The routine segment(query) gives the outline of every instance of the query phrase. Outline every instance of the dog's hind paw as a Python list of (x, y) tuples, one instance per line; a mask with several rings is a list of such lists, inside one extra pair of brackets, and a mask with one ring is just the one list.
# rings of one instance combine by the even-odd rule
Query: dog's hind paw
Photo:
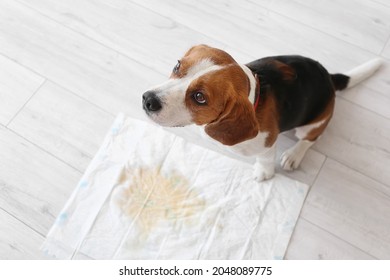
[(282, 154), (281, 159), (281, 165), (284, 170), (291, 171), (298, 168), (305, 155), (307, 151), (314, 143), (313, 141), (304, 140), (300, 140), (291, 148), (287, 150)]
[(281, 165), (283, 169), (287, 171), (291, 171), (298, 168), (303, 158), (303, 155), (295, 152), (291, 149), (289, 149), (282, 154), (281, 159)]

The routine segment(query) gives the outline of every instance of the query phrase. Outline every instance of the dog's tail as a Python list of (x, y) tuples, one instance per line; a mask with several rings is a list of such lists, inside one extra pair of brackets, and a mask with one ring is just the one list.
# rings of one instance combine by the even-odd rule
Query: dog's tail
[(376, 58), (365, 63), (351, 70), (344, 74), (331, 74), (331, 79), (336, 90), (341, 90), (352, 87), (356, 85), (366, 79), (372, 75), (378, 70), (382, 63), (382, 59)]

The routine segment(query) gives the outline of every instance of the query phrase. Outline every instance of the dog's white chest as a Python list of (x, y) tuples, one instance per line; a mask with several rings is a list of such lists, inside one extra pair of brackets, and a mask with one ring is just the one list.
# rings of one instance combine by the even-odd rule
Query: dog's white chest
[(236, 157), (244, 157), (248, 159), (253, 159), (257, 157), (261, 156), (267, 152), (270, 148), (265, 146), (265, 143), (268, 136), (268, 132), (259, 132), (256, 137), (237, 144), (232, 146), (228, 146), (221, 143), (210, 137), (204, 130), (204, 126), (200, 126), (200, 131), (202, 138), (215, 148), (218, 151), (224, 153), (228, 153)]
[(268, 133), (266, 132), (259, 132), (257, 136), (256, 137), (237, 144), (233, 146), (224, 146), (229, 150), (230, 150), (234, 153), (244, 156), (249, 157), (256, 157), (265, 153), (268, 149), (270, 149), (265, 146), (266, 138), (268, 137)]

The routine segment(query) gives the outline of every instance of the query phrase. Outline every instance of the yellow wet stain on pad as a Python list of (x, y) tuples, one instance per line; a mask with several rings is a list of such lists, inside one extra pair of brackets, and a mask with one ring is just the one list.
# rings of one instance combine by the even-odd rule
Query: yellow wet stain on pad
[(272, 179), (258, 184), (252, 179), (252, 165), (191, 143), (173, 133), (152, 124), (126, 117), (122, 114), (118, 116), (100, 148), (52, 227), (41, 249), (50, 256), (62, 259), (78, 258), (107, 259), (278, 259), (283, 258), (308, 189), (307, 185), (278, 174)]
[(190, 220), (203, 210), (205, 202), (195, 190), (190, 188), (190, 184), (185, 177), (174, 172), (168, 175), (162, 174), (159, 168), (149, 169), (151, 168), (140, 168), (132, 169), (124, 168), (121, 173), (116, 197), (117, 205), (122, 213), (129, 216), (129, 218), (134, 220), (139, 230), (141, 235), (146, 236), (162, 223), (177, 223)]

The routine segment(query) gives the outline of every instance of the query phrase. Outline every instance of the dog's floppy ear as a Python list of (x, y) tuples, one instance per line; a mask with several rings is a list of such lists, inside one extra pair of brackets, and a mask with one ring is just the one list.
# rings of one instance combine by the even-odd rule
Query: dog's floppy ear
[(206, 125), (205, 130), (209, 136), (225, 145), (231, 146), (244, 141), (255, 137), (258, 133), (259, 129), (254, 110), (251, 103), (247, 100), (243, 100), (243, 97), (239, 96), (237, 99), (228, 101), (224, 111), (218, 119)]

